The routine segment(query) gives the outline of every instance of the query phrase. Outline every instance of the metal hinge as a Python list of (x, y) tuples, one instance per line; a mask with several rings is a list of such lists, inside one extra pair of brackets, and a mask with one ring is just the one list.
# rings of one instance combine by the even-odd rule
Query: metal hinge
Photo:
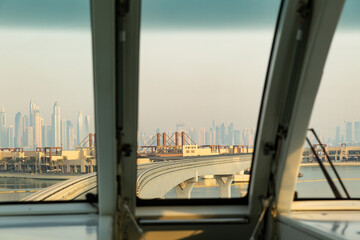
[(250, 240), (255, 240), (260, 230), (261, 222), (262, 224), (265, 214), (269, 207), (270, 206), (272, 205), (273, 196), (271, 194), (269, 197), (265, 198), (266, 197), (261, 197), (260, 199), (262, 207), (262, 210), (259, 215), (258, 220), (250, 238)]
[(279, 125), (277, 130), (275, 143), (271, 142), (266, 142), (264, 148), (264, 154), (267, 155), (273, 155), (276, 153), (277, 149), (277, 148), (279, 141), (281, 141), (286, 138), (287, 134), (287, 128), (281, 125)]
[(118, 0), (117, 8), (117, 12), (120, 17), (124, 17), (129, 11), (130, 7), (130, 0)]
[(276, 152), (275, 145), (271, 142), (267, 142), (266, 144), (265, 142), (264, 150), (264, 154), (267, 155), (274, 154)]
[(120, 239), (124, 240), (128, 240), (129, 238), (129, 228), (132, 224), (136, 231), (139, 235), (141, 240), (146, 240), (143, 229), (141, 228), (134, 215), (130, 209), (128, 205), (128, 201), (126, 199), (121, 202), (120, 207), (119, 223), (120, 227)]

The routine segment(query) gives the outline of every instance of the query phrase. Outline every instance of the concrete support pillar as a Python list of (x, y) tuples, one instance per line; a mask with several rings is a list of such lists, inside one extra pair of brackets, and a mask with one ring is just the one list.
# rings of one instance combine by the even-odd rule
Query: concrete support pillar
[(220, 198), (231, 198), (231, 184), (233, 181), (235, 177), (235, 174), (230, 174), (232, 175), (214, 175), (214, 177), (216, 180), (219, 186), (220, 192)]
[(157, 133), (157, 147), (160, 147), (161, 143), (160, 145), (161, 141), (161, 137), (160, 133)]
[(179, 146), (179, 138), (180, 134), (177, 132), (175, 132), (175, 145), (178, 146)]
[(176, 193), (177, 199), (190, 199), (191, 192), (196, 183), (198, 179), (199, 178), (195, 177), (190, 179), (184, 182), (187, 184), (183, 187), (179, 183), (174, 189)]
[(182, 146), (184, 146), (186, 142), (185, 139), (185, 132), (182, 132), (181, 134), (182, 142)]
[(163, 145), (165, 148), (167, 140), (166, 137), (166, 133), (163, 133)]

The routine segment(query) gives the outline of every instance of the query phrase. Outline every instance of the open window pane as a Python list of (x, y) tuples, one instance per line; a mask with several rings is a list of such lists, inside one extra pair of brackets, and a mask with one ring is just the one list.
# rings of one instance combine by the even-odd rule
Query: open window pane
[(246, 196), (251, 169), (250, 169), (259, 110), (275, 27), (280, 4), (280, 0), (218, 1), (210, 0), (190, 1), (182, 1), (151, 0), (142, 2), (140, 49), (140, 74), (139, 111), (137, 196), (142, 199), (211, 198), (237, 198)]
[[(359, 189), (360, 179), (360, 114), (359, 107), (360, 97), (358, 93), (360, 86), (359, 82), (360, 70), (358, 66), (360, 59), (360, 19), (358, 13), (360, 10), (360, 2), (355, 0), (347, 0), (336, 32), (331, 46), (325, 67), (318, 95), (316, 99), (312, 116), (309, 127), (315, 129), (330, 158), (342, 179), (347, 190), (352, 198), (360, 198), (360, 193)], [(296, 189), (299, 198), (334, 198), (334, 195), (329, 186), (309, 146), (305, 144), (300, 171), (302, 177), (298, 178)], [(343, 197), (346, 197), (334, 173), (333, 173), (319, 144), (312, 136), (310, 140), (333, 180)]]
[[(91, 37), (90, 16), (90, 6), (88, 0), (73, 1), (65, 0), (45, 1), (41, 0), (25, 1), (2, 0), (0, 10), (0, 90), (0, 202), (31, 201), (48, 201), (85, 199), (85, 193), (96, 193), (96, 159), (95, 144)], [(76, 187), (75, 180), (83, 186), (69, 190), (69, 186)]]

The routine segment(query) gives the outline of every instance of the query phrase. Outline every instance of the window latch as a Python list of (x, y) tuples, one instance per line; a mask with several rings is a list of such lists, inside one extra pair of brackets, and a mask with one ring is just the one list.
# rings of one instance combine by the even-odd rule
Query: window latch
[(132, 148), (130, 144), (127, 143), (123, 144), (123, 145), (121, 149), (121, 152), (123, 152), (125, 157), (127, 157), (131, 156)]

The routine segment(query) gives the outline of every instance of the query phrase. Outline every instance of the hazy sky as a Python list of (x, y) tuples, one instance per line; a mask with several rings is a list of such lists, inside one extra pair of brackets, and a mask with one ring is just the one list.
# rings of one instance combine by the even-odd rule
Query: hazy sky
[[(140, 77), (140, 97), (139, 128), (151, 133), (157, 128), (172, 128), (181, 121), (189, 127), (209, 127), (212, 120), (234, 123), (235, 128), (256, 127), (259, 108), (280, 0), (170, 0), (143, 0), (142, 5), (142, 19)], [(31, 97), (38, 105), (47, 125), (49, 123), (54, 101), (60, 101), (62, 116), (75, 122), (79, 109), (93, 116), (92, 62), (89, 1), (85, 0), (18, 0), (0, 0), (0, 104), (4, 105), (8, 114), (8, 121), (12, 124), (16, 112), (20, 111), (27, 114)], [(359, 86), (360, 38), (360, 0), (347, 0), (343, 15), (339, 27), (342, 31), (336, 34), (328, 60), (312, 120), (312, 126), (333, 134), (336, 125), (341, 125), (345, 121), (360, 121), (360, 111), (357, 111), (360, 95), (356, 92)]]
[(81, 109), (83, 114), (90, 114), (93, 123), (94, 110), (93, 93), (92, 53), (89, 6), (88, 1), (71, 1), (67, 0), (57, 1), (38, 0), (30, 1), (16, 1), (0, 0), (0, 94), (0, 105), (4, 105), (7, 115), (8, 124), (14, 124), (15, 113), (20, 112), (29, 115), (29, 103), (31, 98), (39, 106), (41, 115), (44, 119), (46, 125), (51, 125), (51, 115), (55, 100), (60, 103), (62, 117), (72, 121), (76, 127), (77, 114)]
[[(176, 1), (156, 0), (155, 4), (160, 2), (165, 5), (159, 10), (157, 5), (152, 5), (153, 1), (145, 1), (143, 25), (145, 29), (142, 34), (141, 44), (140, 91), (140, 129), (150, 132), (158, 128), (175, 128), (176, 123), (182, 121), (187, 127), (209, 127), (212, 120), (223, 121), (227, 124), (233, 122), (236, 128), (255, 127), (257, 123), (261, 97), (278, 9), (279, 1), (210, 1), (208, 5), (202, 1), (190, 1), (196, 5), (187, 6), (188, 1), (180, 2)], [(360, 61), (360, 30), (360, 0), (347, 0), (325, 69), (323, 79), (310, 125), (329, 137), (334, 134), (336, 125), (344, 126), (343, 121), (360, 121), (360, 111), (356, 111), (360, 98), (358, 91), (360, 72), (357, 66)]]

